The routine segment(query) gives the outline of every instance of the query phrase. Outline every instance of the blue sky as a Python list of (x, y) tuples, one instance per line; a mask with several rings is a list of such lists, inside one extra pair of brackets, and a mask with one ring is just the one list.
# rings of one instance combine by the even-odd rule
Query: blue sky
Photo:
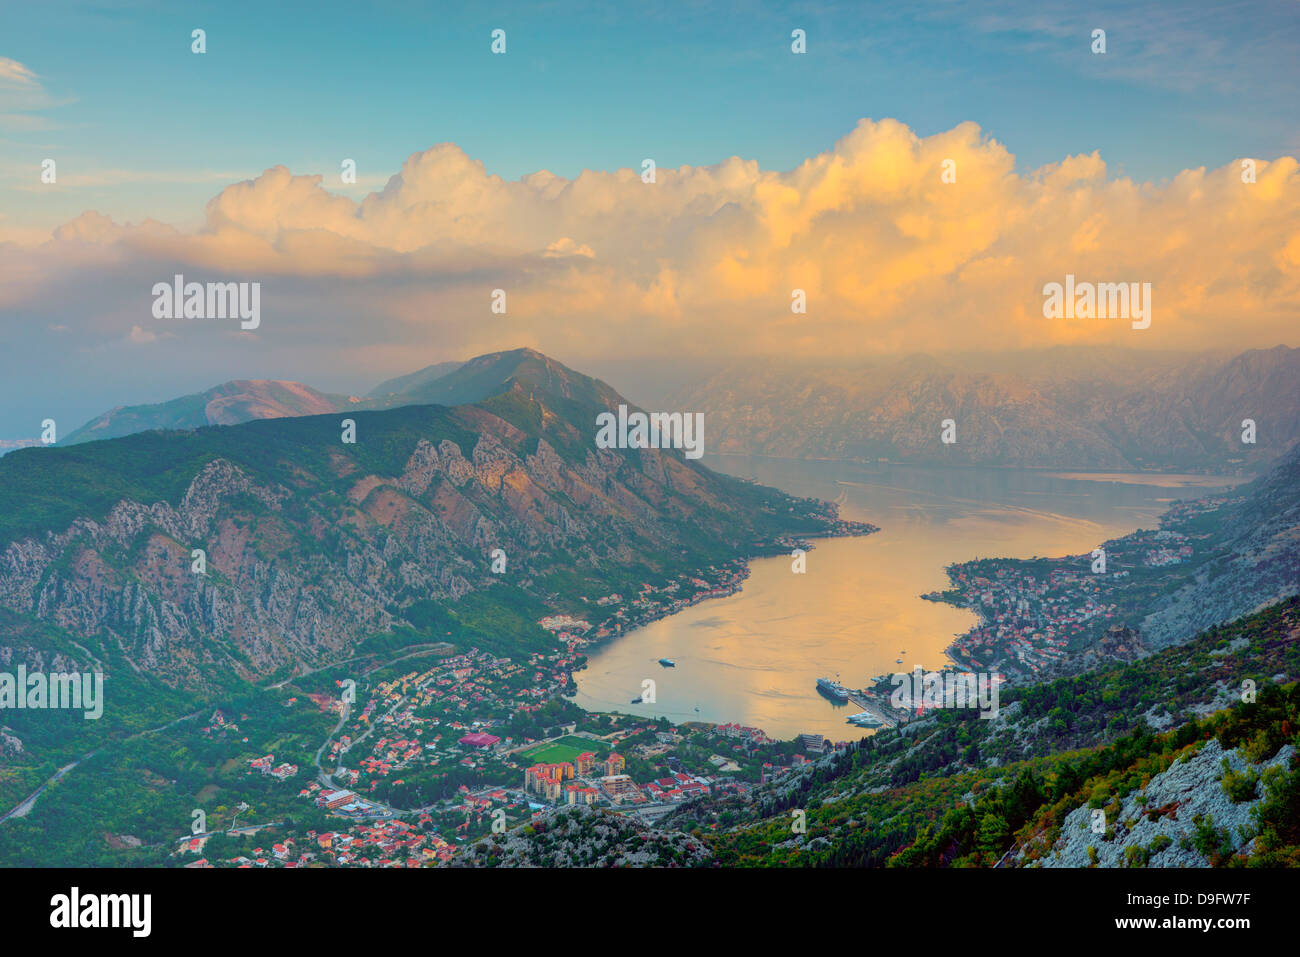
[[(205, 201), (226, 184), (282, 163), (296, 173), (336, 173), (343, 157), (357, 160), (361, 180), (354, 195), (378, 187), (410, 153), (449, 140), (507, 179), (545, 168), (561, 175), (634, 166), (650, 155), (662, 166), (711, 164), (734, 154), (782, 170), (833, 144), (863, 117), (899, 119), (924, 136), (972, 119), (1015, 154), (1022, 170), (1099, 149), (1112, 174), (1159, 181), (1189, 167), (1221, 165), (1235, 157), (1300, 153), (1297, 116), (1300, 4), (1270, 3), (1045, 4), (1041, 3), (823, 4), (473, 4), (464, 9), (409, 3), (12, 4), (6, 12), (0, 54), (34, 72), (36, 88), (0, 87), (0, 180), (7, 223), (49, 228), (91, 207), (119, 219), (157, 218), (180, 225), (196, 225)], [(41, 159), (55, 157), (66, 189), (32, 188)], [(489, 54), (490, 30), (507, 30), (508, 54)], [(790, 54), (790, 30), (807, 31), (808, 54)], [(190, 30), (206, 29), (208, 53), (190, 53)], [(1107, 54), (1090, 52), (1092, 28), (1107, 29)]]
[[(48, 414), (70, 428), (111, 406), (165, 399), (239, 377), (287, 378), (352, 392), (428, 363), (528, 344), (572, 363), (720, 353), (842, 355), (949, 347), (1008, 349), (1079, 340), (1173, 349), (1293, 345), (1300, 308), (1300, 171), (1290, 158), (1300, 154), (1300, 2), (1045, 3), (526, 3), (0, 3), (0, 373), (10, 394), (0, 408), (0, 436), (27, 435)], [(1139, 341), (1114, 324), (1065, 329), (1041, 321), (1041, 283), (1083, 270), (1156, 283), (1161, 317)], [(265, 283), (266, 320), (256, 333), (156, 321), (148, 290), (177, 273)], [(668, 171), (659, 194), (612, 170), (638, 169), (646, 156)], [(510, 320), (484, 318), (488, 290), (511, 288)], [(962, 155), (960, 187), (936, 192), (938, 162)], [(515, 180), (543, 168), (569, 181), (562, 194)], [(792, 323), (789, 289), (808, 286), (816, 307)], [(1258, 157), (1260, 180), (1247, 189), (1231, 163)], [(1033, 171), (1096, 151), (1105, 164), (1076, 159), (1054, 176)], [(44, 159), (58, 162), (57, 185), (39, 182)], [(359, 182), (340, 183), (342, 160), (356, 160)], [(494, 28), (507, 31), (507, 54), (489, 52)], [(358, 206), (411, 160), (390, 192)], [(794, 29), (806, 30), (807, 54), (790, 52)], [(193, 29), (206, 30), (207, 53), (191, 53)], [(1106, 30), (1106, 54), (1092, 53), (1092, 30)], [(151, 218), (178, 228), (123, 227)]]

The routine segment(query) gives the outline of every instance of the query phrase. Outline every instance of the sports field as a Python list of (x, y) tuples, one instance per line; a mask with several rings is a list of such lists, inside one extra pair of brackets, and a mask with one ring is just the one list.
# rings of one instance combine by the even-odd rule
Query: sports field
[(586, 751), (597, 752), (607, 750), (607, 746), (602, 747), (596, 742), (583, 738), (570, 735), (554, 741), (540, 745), (522, 753), (524, 757), (535, 763), (560, 763), (573, 762), (578, 755)]

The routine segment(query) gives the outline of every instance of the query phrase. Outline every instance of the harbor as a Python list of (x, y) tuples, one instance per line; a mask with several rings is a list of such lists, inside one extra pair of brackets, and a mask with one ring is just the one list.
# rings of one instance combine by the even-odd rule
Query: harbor
[(873, 698), (868, 696), (860, 690), (849, 691), (849, 701), (864, 711), (874, 716), (879, 722), (878, 728), (893, 728), (899, 723), (897, 719), (889, 715), (885, 709)]
[[(874, 690), (874, 676), (914, 670), (938, 671), (955, 663), (945, 651), (955, 640), (983, 624), (971, 609), (922, 598), (954, 587), (945, 570), (951, 564), (990, 554), (1020, 557), (1075, 554), (1154, 522), (1183, 491), (1176, 488), (1056, 479), (1037, 472), (975, 470), (947, 471), (895, 467), (885, 470), (847, 464), (734, 459), (721, 463), (727, 471), (799, 494), (842, 500), (842, 516), (875, 522), (883, 531), (863, 537), (819, 540), (807, 556), (806, 574), (792, 574), (788, 556), (752, 559), (743, 591), (698, 603), (634, 629), (589, 651), (587, 668), (575, 674), (575, 702), (586, 708), (686, 721), (736, 722), (784, 739), (814, 731), (833, 741), (854, 740), (872, 732), (846, 721), (864, 710), (882, 718), (882, 729), (907, 719), (890, 706), (888, 690)], [(841, 676), (849, 694), (839, 701), (817, 692), (816, 678)], [(656, 682), (656, 700), (629, 705), (652, 676)]]

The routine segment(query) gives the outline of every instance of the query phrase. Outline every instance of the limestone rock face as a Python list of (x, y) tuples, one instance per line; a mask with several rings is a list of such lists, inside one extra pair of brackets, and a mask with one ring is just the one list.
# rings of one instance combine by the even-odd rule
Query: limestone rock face
[[(1252, 828), (1251, 810), (1264, 798), (1264, 783), (1257, 783), (1255, 799), (1234, 803), (1220, 784), (1224, 758), (1235, 772), (1251, 770), (1261, 774), (1271, 767), (1289, 768), (1295, 749), (1290, 745), (1283, 746), (1272, 758), (1257, 765), (1249, 762), (1236, 748), (1225, 751), (1217, 740), (1211, 738), (1191, 758), (1176, 761), (1167, 770), (1153, 777), (1146, 787), (1128, 794), (1115, 821), (1107, 821), (1112, 836), (1092, 833), (1092, 809), (1085, 806), (1068, 813), (1051, 851), (1035, 863), (1045, 867), (1087, 867), (1092, 861), (1087, 849), (1094, 848), (1098, 867), (1126, 867), (1126, 851), (1133, 847), (1152, 850), (1147, 867), (1209, 867), (1206, 856), (1191, 845), (1198, 817), (1225, 831), (1235, 853), (1248, 847), (1250, 841), (1242, 835), (1243, 826), (1248, 834)], [(1156, 851), (1153, 842), (1162, 835), (1169, 840), (1162, 849)]]
[[(406, 612), (417, 603), (457, 601), (471, 592), (503, 584), (522, 588), (551, 571), (633, 564), (692, 537), (706, 564), (755, 543), (755, 514), (790, 514), (790, 499), (778, 492), (744, 490), (746, 508), (737, 507), (740, 485), (662, 450), (598, 451), (593, 442), (596, 407), (570, 421), (512, 387), (501, 400), (527, 424), (544, 423), (533, 435), (484, 407), (429, 407), (369, 413), (354, 444), (339, 445), (336, 426), (310, 419), (252, 423), (175, 439), (100, 443), (94, 460), (108, 463), (103, 487), (125, 484), (108, 454), (149, 455), (186, 482), (164, 497), (135, 495), (0, 545), (0, 608), (34, 616), (80, 637), (119, 649), (131, 666), (182, 686), (200, 686), (216, 667), (253, 679), (292, 664), (314, 666), (339, 658), (359, 640), (411, 623)], [(509, 555), (509, 578), (492, 575), (490, 553), (500, 547)], [(48, 463), (55, 483), (62, 449), (32, 463)], [(194, 550), (202, 550), (205, 569), (196, 573)], [(730, 542), (733, 552), (721, 556), (715, 547)]]

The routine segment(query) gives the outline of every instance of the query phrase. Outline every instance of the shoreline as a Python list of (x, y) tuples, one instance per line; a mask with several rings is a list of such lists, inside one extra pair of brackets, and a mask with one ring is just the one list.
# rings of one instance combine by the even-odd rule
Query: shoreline
[[(731, 561), (736, 567), (733, 575), (723, 583), (705, 592), (697, 592), (679, 606), (653, 612), (617, 631), (589, 639), (581, 638), (581, 645), (570, 646), (584, 659), (581, 667), (570, 670), (570, 682), (576, 687), (574, 675), (588, 668), (589, 651), (601, 649), (636, 630), (670, 617), (707, 600), (727, 598), (743, 591), (744, 582), (752, 575), (751, 563), (759, 559), (789, 557), (785, 551), (776, 550), (769, 553), (754, 553)], [(843, 538), (863, 538), (879, 532), (881, 528), (871, 523), (843, 520), (836, 517), (834, 521), (851, 529), (838, 534), (833, 530), (825, 534), (809, 536), (783, 536), (771, 543), (781, 547), (802, 548), (808, 551), (815, 550), (817, 541)], [(713, 726), (717, 722), (700, 722), (697, 718), (675, 723), (668, 719), (676, 726), (685, 726), (694, 722)], [(630, 716), (635, 716), (632, 712), (618, 711), (593, 711), (583, 708), (589, 714), (612, 713)], [(563, 692), (560, 696), (573, 703), (569, 692)], [(826, 503), (834, 509), (834, 503)]]
[[(1030, 663), (1020, 663), (1015, 660), (1015, 637), (1008, 638), (1004, 643), (997, 661), (986, 666), (969, 654), (972, 636), (979, 638), (981, 629), (987, 629), (995, 621), (989, 610), (973, 598), (973, 584), (959, 582), (954, 574), (963, 563), (955, 563), (944, 567), (949, 587), (920, 595), (921, 599), (972, 613), (978, 620), (962, 634), (954, 635), (941, 649), (942, 660), (925, 670), (934, 672), (995, 670), (1003, 675), (1008, 686), (1031, 683), (1037, 679)], [(737, 560), (741, 563), (729, 579), (710, 593), (697, 595), (677, 607), (664, 609), (627, 624), (621, 630), (594, 640), (581, 651), (586, 655), (588, 648), (597, 650), (605, 647), (609, 639), (625, 635), (694, 605), (710, 597), (726, 597), (742, 591), (744, 582), (751, 574), (751, 564), (756, 558), (782, 557), (780, 550), (760, 550)], [(883, 683), (887, 685), (895, 671), (872, 677), (860, 691), (870, 707), (862, 706), (879, 717), (890, 719), (887, 727), (896, 722), (901, 724), (915, 716), (910, 713), (901, 715), (888, 705), (888, 694), (882, 699), (880, 692)], [(776, 542), (783, 547), (813, 548), (815, 540), (866, 535), (881, 529), (870, 523), (860, 523), (869, 529), (800, 537)], [(1216, 498), (1224, 493), (1220, 489), (1229, 488), (1247, 479), (1235, 479), (1221, 474), (1212, 477), (1223, 479), (1228, 483), (1205, 488), (1204, 497)], [(1154, 478), (1172, 473), (1148, 472), (1129, 473), (1136, 480), (1146, 476)], [(1019, 560), (1012, 558), (995, 558), (982, 560), (1015, 565)], [(1141, 527), (1129, 531), (1118, 540), (1127, 539), (1142, 532)], [(1054, 467), (1033, 470), (1039, 473), (1060, 473)], [(1159, 483), (1134, 481), (1133, 484), (1161, 487)], [(1112, 472), (1097, 472), (1098, 478), (1114, 476)], [(1026, 470), (1018, 468), (989, 469), (1012, 472)], [(1070, 654), (1064, 661), (1074, 661), (1080, 655)], [(1050, 561), (1069, 562), (1070, 556)], [(969, 469), (982, 469), (982, 466), (963, 466)], [(839, 508), (834, 508), (833, 515), (838, 518)], [(1167, 513), (1173, 509), (1167, 506), (1161, 514)], [(1194, 482), (1181, 487), (1196, 487)], [(1045, 645), (1046, 651), (1056, 653)], [(1063, 475), (1064, 480), (1074, 478)]]
[[(834, 502), (822, 501), (829, 511), (826, 519), (834, 525), (822, 534), (808, 535), (790, 533), (781, 535), (762, 545), (771, 545), (770, 551), (758, 551), (731, 560), (722, 567), (736, 566), (735, 573), (721, 583), (683, 600), (681, 605), (650, 611), (633, 621), (621, 623), (617, 631), (589, 639), (583, 637), (583, 654), (588, 647), (602, 647), (612, 639), (624, 636), (634, 630), (671, 616), (709, 599), (730, 597), (742, 591), (744, 581), (751, 575), (751, 563), (756, 559), (789, 557), (788, 549), (815, 550), (817, 541), (846, 538), (867, 537), (881, 531), (881, 527), (869, 522), (841, 519), (838, 514), (838, 507)], [(693, 573), (698, 579), (704, 574), (698, 570)]]
[[(769, 453), (739, 451), (707, 452), (704, 458), (748, 458), (797, 463), (802, 462), (888, 468), (892, 467), (939, 470), (969, 470), (999, 472), (1029, 472), (1047, 474), (1059, 473), (1059, 477), (1069, 480), (1086, 481), (1098, 481), (1090, 476), (1111, 475), (1212, 477), (1231, 478), (1243, 484), (1265, 473), (1241, 469), (1231, 472), (1208, 469), (1201, 470), (1191, 467), (1172, 467), (1165, 469), (1122, 469), (1114, 467), (1099, 467), (1060, 465), (1042, 466), (1020, 465), (999, 465), (991, 463), (955, 463), (902, 460), (888, 460), (807, 456), (782, 456)], [(1085, 477), (1072, 479), (1076, 475)]]

